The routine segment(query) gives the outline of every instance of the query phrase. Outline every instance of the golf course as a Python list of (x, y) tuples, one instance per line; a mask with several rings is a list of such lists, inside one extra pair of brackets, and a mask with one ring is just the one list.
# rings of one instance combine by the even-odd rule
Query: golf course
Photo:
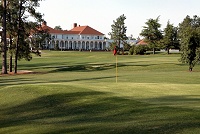
[[(113, 56), (112, 52), (56, 51), (42, 50), (41, 57), (33, 56), (31, 61), (20, 60), (18, 63), (18, 74), (12, 74), (0, 75), (0, 134), (200, 134), (200, 66), (196, 65), (191, 73), (188, 70), (188, 65), (179, 62), (180, 57), (180, 53), (168, 54), (164, 53), (160, 53), (144, 55), (121, 55)], [(116, 60), (117, 62), (117, 70), (116, 67)]]

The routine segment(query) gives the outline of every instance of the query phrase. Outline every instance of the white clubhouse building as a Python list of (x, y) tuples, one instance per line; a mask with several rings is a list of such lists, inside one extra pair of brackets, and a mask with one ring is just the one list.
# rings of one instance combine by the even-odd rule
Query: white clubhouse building
[(109, 45), (110, 44), (106, 42), (104, 38), (104, 34), (88, 26), (81, 26), (76, 23), (73, 24), (73, 28), (70, 30), (57, 30), (52, 28), (48, 26), (46, 22), (45, 21), (42, 25), (42, 27), (43, 29), (48, 31), (51, 37), (51, 39), (50, 41), (46, 41), (46, 43), (45, 45), (47, 49), (54, 49), (56, 44), (58, 45), (59, 49), (64, 50), (106, 50), (106, 49)]

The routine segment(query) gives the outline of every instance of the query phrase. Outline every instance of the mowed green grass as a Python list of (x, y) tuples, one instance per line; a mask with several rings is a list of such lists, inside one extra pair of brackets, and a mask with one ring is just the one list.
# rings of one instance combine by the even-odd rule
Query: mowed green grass
[(180, 63), (178, 60), (181, 56), (178, 54), (172, 54), (168, 55), (164, 54), (137, 56), (118, 56), (118, 81), (116, 84), (116, 77), (115, 56), (110, 52), (68, 52), (42, 51), (42, 57), (34, 57), (32, 61), (28, 62), (21, 60), (19, 63), (19, 70), (26, 70), (33, 71), (33, 73), (20, 75), (8, 75), (0, 76), (0, 133), (5, 134), (56, 134), (73, 133), (77, 134), (90, 133), (110, 133), (151, 134), (170, 134), (174, 133), (183, 134), (200, 134), (200, 66), (196, 65), (193, 72), (188, 72), (188, 66)]

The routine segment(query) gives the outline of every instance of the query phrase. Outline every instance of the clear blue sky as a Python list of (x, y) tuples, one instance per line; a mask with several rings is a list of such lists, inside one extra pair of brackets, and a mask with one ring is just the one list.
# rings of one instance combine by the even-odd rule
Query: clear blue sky
[(133, 37), (138, 37), (146, 21), (151, 18), (155, 19), (160, 15), (160, 22), (162, 25), (162, 30), (166, 26), (168, 19), (176, 27), (187, 15), (191, 16), (196, 15), (200, 16), (200, 0), (45, 0), (40, 3), (40, 8), (37, 9), (43, 14), (44, 14), (44, 18), (49, 26), (53, 27), (60, 25), (64, 29), (70, 30), (73, 23), (77, 23), (82, 26), (87, 25), (103, 33), (107, 36), (110, 31), (111, 33), (111, 25), (113, 24), (113, 20), (116, 20), (120, 15), (124, 14), (127, 18), (125, 21), (125, 25), (127, 26), (127, 36), (133, 35)]

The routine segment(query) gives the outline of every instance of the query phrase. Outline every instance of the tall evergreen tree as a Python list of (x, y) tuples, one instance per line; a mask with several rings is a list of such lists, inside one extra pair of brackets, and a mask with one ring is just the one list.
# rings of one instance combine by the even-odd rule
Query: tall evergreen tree
[(7, 6), (7, 2), (8, 1), (5, 0), (1, 1), (1, 5), (2, 19), (2, 25), (3, 29), (2, 34), (2, 39), (3, 41), (1, 49), (2, 51), (2, 55), (1, 53), (2, 57), (2, 74), (7, 74), (7, 41), (6, 37), (7, 39), (6, 34), (6, 22)]
[(181, 49), (182, 52), (180, 61), (183, 63), (187, 63), (189, 66), (189, 71), (192, 71), (194, 66), (199, 63), (200, 63), (200, 19), (199, 17), (195, 15), (193, 18), (190, 18), (190, 16), (186, 16), (186, 17), (183, 21), (183, 22), (179, 24), (179, 32), (178, 34), (180, 39)]
[(167, 49), (167, 53), (169, 54), (169, 49), (172, 48), (177, 48), (179, 45), (179, 41), (177, 35), (178, 37), (177, 33), (178, 29), (171, 24), (170, 23), (168, 20), (166, 28), (164, 30), (164, 34), (162, 42), (164, 48)]
[[(9, 28), (8, 28), (10, 33), (8, 33), (12, 36), (13, 40), (11, 50), (11, 51), (15, 53), (15, 61), (14, 70), (16, 74), (17, 72), (17, 61), (23, 58), (27, 60), (31, 60), (32, 59), (30, 45), (30, 41), (29, 37), (31, 33), (32, 35), (32, 31), (36, 31), (43, 20), (42, 17), (41, 13), (37, 12), (36, 13), (36, 8), (39, 7), (39, 1), (42, 1), (40, 0), (8, 0), (9, 8), (9, 12), (8, 16), (10, 17)], [(35, 19), (37, 21), (33, 22), (28, 21), (29, 17), (31, 17)]]
[(7, 11), (7, 23), (8, 21), (7, 26), (7, 34), (9, 38), (9, 42), (8, 47), (9, 45), (8, 49), (9, 59), (9, 72), (12, 72), (12, 65), (13, 67), (12, 62), (14, 54), (14, 51), (13, 51), (15, 47), (14, 44), (13, 40), (15, 35), (16, 35), (13, 29), (17, 28), (16, 27), (14, 21), (12, 21), (13, 15), (14, 17), (17, 13), (17, 12), (14, 7), (12, 7), (10, 6), (10, 2), (8, 2)]
[[(6, 45), (2, 45), (1, 50), (3, 51), (2, 56), (2, 73), (7, 73), (7, 65), (6, 61), (7, 57), (7, 46), (9, 46), (10, 60), (10, 69), (8, 70), (12, 71), (12, 56), (15, 55), (15, 73), (17, 73), (17, 60), (19, 60), (22, 58), (26, 58), (24, 59), (29, 60), (32, 58), (30, 52), (31, 54), (30, 47), (30, 41), (29, 37), (32, 31), (37, 31), (34, 29), (38, 29), (39, 25), (43, 21), (41, 13), (37, 12), (36, 13), (36, 8), (39, 7), (39, 1), (43, 1), (41, 0), (2, 0), (0, 8), (2, 24), (4, 33), (3, 35), (4, 43)], [(30, 17), (34, 18), (35, 22), (33, 23), (29, 21)], [(9, 39), (10, 43), (8, 45), (6, 36), (7, 37), (11, 38)]]
[(112, 37), (110, 38), (113, 39), (115, 44), (120, 48), (120, 44), (122, 43), (125, 44), (127, 39), (126, 33), (127, 27), (125, 25), (125, 20), (126, 18), (124, 14), (120, 16), (115, 20), (117, 21), (113, 21), (113, 25), (112, 23), (111, 28), (112, 31), (108, 34)]
[(139, 34), (144, 37), (145, 37), (145, 40), (150, 46), (153, 50), (153, 54), (155, 54), (155, 48), (157, 47), (161, 40), (163, 36), (161, 30), (160, 31), (161, 24), (159, 22), (159, 17), (155, 18), (157, 19), (149, 19), (146, 23), (145, 22), (146, 26), (143, 26), (143, 29), (141, 33)]

